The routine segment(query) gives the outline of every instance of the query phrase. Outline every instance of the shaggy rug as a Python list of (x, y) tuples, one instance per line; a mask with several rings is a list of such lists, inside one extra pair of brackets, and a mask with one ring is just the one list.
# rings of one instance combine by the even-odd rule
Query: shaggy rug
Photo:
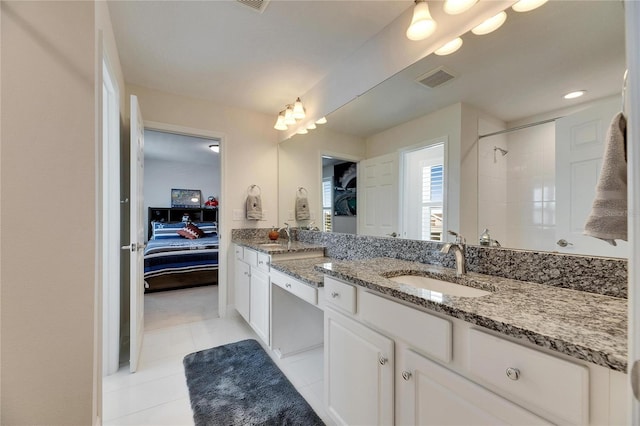
[(324, 425), (322, 421), (270, 358), (256, 340), (250, 339), (197, 352), (187, 355), (183, 360), (195, 426), (215, 425)]

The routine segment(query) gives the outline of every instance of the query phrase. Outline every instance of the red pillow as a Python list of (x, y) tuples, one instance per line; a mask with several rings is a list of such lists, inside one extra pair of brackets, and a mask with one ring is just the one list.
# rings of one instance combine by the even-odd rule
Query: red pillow
[(185, 227), (177, 231), (177, 234), (183, 237), (190, 239), (196, 239), (202, 237), (205, 233), (199, 228), (195, 225), (191, 223), (188, 223)]

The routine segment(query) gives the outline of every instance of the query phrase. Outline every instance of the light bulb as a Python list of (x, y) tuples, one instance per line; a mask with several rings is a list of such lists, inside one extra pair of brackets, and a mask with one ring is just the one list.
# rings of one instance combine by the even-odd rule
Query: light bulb
[(299, 120), (303, 119), (305, 117), (305, 113), (304, 108), (299, 97), (298, 97), (294, 104), (293, 109), (293, 115), (294, 119)]
[(319, 124), (326, 124), (327, 122), (327, 121), (326, 117), (323, 117), (319, 119), (314, 123)]
[(285, 111), (284, 122), (287, 126), (289, 125), (293, 125), (297, 122), (296, 121), (293, 115), (293, 110), (291, 106), (292, 105), (287, 105), (287, 107)]
[(462, 13), (466, 11), (476, 4), (478, 0), (446, 0), (444, 6), (444, 11), (450, 15), (454, 15)]
[(459, 37), (453, 40), (452, 40), (441, 47), (434, 52), (437, 55), (442, 56), (451, 54), (457, 51), (462, 45), (463, 44), (463, 40)]
[(430, 14), (428, 6), (425, 1), (418, 1), (415, 6), (412, 20), (410, 25), (406, 32), (406, 35), (408, 39), (416, 41), (425, 39), (435, 31), (437, 24), (433, 19)]
[(496, 15), (486, 20), (482, 23), (471, 30), (474, 34), (479, 35), (485, 35), (490, 33), (498, 29), (506, 20), (507, 16), (506, 12), (502, 11)]
[(512, 6), (512, 9), (517, 12), (527, 12), (536, 9), (544, 4), (549, 0), (520, 0)]
[(309, 130), (313, 130), (317, 128), (316, 123), (315, 124), (312, 120), (312, 122), (309, 122), (306, 127)]
[(308, 130), (304, 127), (301, 128), (296, 131), (296, 134), (307, 134), (308, 132)]
[(285, 124), (285, 120), (284, 111), (283, 111), (279, 113), (277, 121), (274, 126), (274, 129), (283, 131), (288, 129), (287, 125)]

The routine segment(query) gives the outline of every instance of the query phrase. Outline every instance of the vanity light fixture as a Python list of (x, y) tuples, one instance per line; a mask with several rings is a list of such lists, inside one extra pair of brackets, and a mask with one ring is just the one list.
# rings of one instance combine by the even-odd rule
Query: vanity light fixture
[(406, 32), (406, 35), (408, 39), (416, 41), (422, 40), (430, 36), (435, 31), (437, 24), (430, 15), (428, 5), (425, 0), (415, 0), (415, 4), (412, 21)]
[(319, 119), (314, 123), (319, 124), (326, 124), (327, 122), (327, 121), (326, 117), (323, 117)]
[(485, 35), (490, 33), (498, 29), (506, 20), (507, 16), (506, 12), (502, 11), (496, 15), (486, 20), (482, 23), (471, 30), (474, 34), (479, 35)]
[(299, 97), (298, 97), (295, 102), (293, 108), (293, 115), (294, 119), (299, 120), (306, 118), (305, 117), (305, 111), (301, 101)]
[(306, 129), (311, 130), (313, 130), (317, 128), (316, 123), (315, 123), (313, 121), (309, 122), (306, 126)]
[(209, 145), (209, 149), (215, 153), (219, 153), (219, 145), (217, 144), (211, 144), (213, 145)]
[(308, 132), (308, 130), (304, 127), (302, 127), (296, 131), (296, 134), (307, 134)]
[(284, 119), (284, 124), (288, 126), (296, 124), (296, 121), (293, 114), (293, 109), (291, 105), (287, 105), (286, 107)]
[(476, 4), (478, 0), (445, 0), (444, 6), (444, 10), (447, 14), (452, 15), (456, 15), (462, 13), (466, 11)]
[(568, 100), (577, 98), (583, 96), (586, 92), (586, 90), (577, 90), (579, 91), (575, 91), (565, 94), (563, 97), (563, 98)]
[(520, 0), (512, 6), (512, 9), (517, 12), (527, 12), (536, 9), (544, 4), (549, 0)]
[(459, 37), (455, 39), (450, 41), (435, 51), (434, 53), (439, 56), (443, 56), (451, 54), (455, 52), (462, 46), (463, 42), (463, 40)]
[(288, 129), (288, 127), (285, 123), (285, 111), (281, 111), (278, 116), (277, 120), (274, 126), (274, 129), (283, 131)]

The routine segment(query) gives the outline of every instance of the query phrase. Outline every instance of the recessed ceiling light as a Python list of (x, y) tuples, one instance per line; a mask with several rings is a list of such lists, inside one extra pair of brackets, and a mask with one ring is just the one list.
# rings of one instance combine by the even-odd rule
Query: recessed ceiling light
[(485, 35), (490, 33), (498, 29), (506, 20), (507, 16), (506, 12), (502, 11), (496, 15), (486, 20), (482, 23), (471, 30), (474, 34), (479, 35)]
[(520, 0), (512, 6), (512, 9), (517, 12), (527, 12), (536, 9), (544, 4), (549, 0)]
[(442, 56), (451, 54), (455, 52), (461, 47), (463, 43), (462, 39), (458, 37), (457, 39), (452, 40), (441, 47), (434, 52), (437, 55)]
[(446, 0), (444, 6), (444, 11), (450, 15), (454, 15), (462, 13), (469, 9), (476, 4), (478, 0)]
[(564, 99), (574, 99), (583, 96), (586, 92), (586, 90), (578, 90), (580, 91), (576, 91), (568, 93), (563, 96)]

